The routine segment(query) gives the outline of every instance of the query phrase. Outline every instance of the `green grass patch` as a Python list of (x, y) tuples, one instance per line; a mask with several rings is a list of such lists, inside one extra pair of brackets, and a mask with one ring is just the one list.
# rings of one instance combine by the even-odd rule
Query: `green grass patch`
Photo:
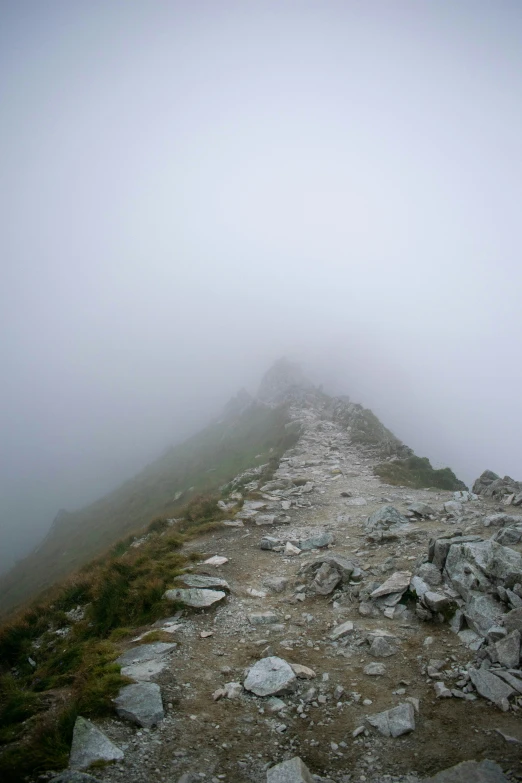
[(454, 491), (467, 489), (466, 485), (458, 479), (450, 468), (434, 469), (428, 458), (412, 456), (406, 459), (380, 463), (374, 468), (374, 472), (384, 483), (415, 488), (435, 488)]

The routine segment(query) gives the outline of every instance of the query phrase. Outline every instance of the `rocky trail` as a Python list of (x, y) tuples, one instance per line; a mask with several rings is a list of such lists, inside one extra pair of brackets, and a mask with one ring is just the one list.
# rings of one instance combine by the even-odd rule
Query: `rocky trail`
[[(136, 628), (136, 642), (121, 651), (122, 672), (135, 680), (116, 700), (117, 717), (95, 724), (80, 720), (75, 730), (70, 766), (107, 783), (147, 783), (320, 781), (382, 783), (422, 781), (468, 758), (478, 763), (433, 779), (439, 781), (522, 781), (520, 634), (522, 626), (521, 516), (499, 504), (498, 498), (435, 490), (417, 490), (383, 485), (372, 470), (382, 458), (351, 441), (349, 432), (315, 405), (294, 405), (292, 415), (303, 427), (297, 446), (284, 456), (272, 481), (260, 488), (254, 474), (236, 482), (242, 495), (250, 494), (237, 514), (234, 492), (228, 500), (231, 520), (187, 547), (202, 554), (199, 562), (173, 585), (165, 600), (165, 619), (150, 628)], [(168, 597), (188, 604), (185, 610), (170, 616)], [(146, 632), (160, 629), (162, 641), (147, 643)], [(90, 780), (79, 773), (66, 773), (55, 780)], [(110, 758), (111, 764), (88, 770), (89, 762)], [(298, 755), (307, 767), (296, 761), (276, 767)]]

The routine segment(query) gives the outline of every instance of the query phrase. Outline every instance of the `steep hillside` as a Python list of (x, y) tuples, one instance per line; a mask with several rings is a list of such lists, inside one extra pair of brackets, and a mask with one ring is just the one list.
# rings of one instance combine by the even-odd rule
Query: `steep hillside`
[(276, 458), (295, 440), (295, 432), (284, 428), (288, 421), (287, 407), (283, 404), (273, 407), (258, 403), (241, 393), (229, 403), (222, 418), (183, 443), (174, 447), (132, 479), (102, 499), (77, 512), (60, 512), (44, 541), (32, 554), (18, 563), (0, 582), (0, 613), (4, 614), (75, 570), (123, 537), (142, 528), (158, 515), (175, 516), (188, 501), (199, 494), (214, 491), (243, 470)]

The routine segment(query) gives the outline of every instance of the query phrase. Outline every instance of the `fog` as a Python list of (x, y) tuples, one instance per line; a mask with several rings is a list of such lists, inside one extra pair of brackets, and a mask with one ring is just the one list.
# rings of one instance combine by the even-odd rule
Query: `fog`
[(33, 548), (60, 508), (76, 509), (116, 486), (168, 447), (205, 424), (242, 385), (254, 391), (268, 365), (282, 355), (300, 361), (316, 382), (372, 408), (395, 434), (437, 466), (448, 464), (469, 484), (486, 467), (522, 480), (521, 366), (522, 6), (516, 2), (386, 0), (365, 3), (342, 0), (163, 1), (159, 0), (6, 0), (0, 7), (0, 157), (1, 361), (0, 569)]

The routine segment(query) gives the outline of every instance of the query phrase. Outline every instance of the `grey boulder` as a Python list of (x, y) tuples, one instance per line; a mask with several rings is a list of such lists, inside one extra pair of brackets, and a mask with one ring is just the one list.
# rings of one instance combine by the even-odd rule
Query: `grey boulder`
[(413, 502), (407, 509), (412, 512), (416, 515), (420, 517), (426, 517), (435, 514), (435, 511), (428, 504), (421, 502)]
[(411, 572), (405, 571), (403, 572), (396, 572), (370, 594), (370, 598), (375, 599), (386, 595), (398, 593), (402, 594), (408, 589), (412, 575)]
[(516, 692), (509, 685), (485, 669), (481, 669), (469, 668), (469, 674), (472, 682), (479, 694), (483, 697), (494, 703), (505, 712), (509, 708), (508, 699)]
[(367, 531), (382, 530), (390, 528), (392, 526), (406, 524), (408, 523), (408, 519), (395, 508), (388, 504), (372, 514), (367, 520), (365, 527)]
[(206, 608), (222, 600), (226, 597), (226, 593), (220, 590), (216, 590), (195, 588), (189, 589), (171, 589), (166, 591), (163, 598), (170, 601), (179, 602), (194, 608)]
[(113, 700), (118, 715), (146, 728), (154, 726), (164, 718), (164, 713), (160, 689), (159, 685), (149, 682), (139, 682), (139, 683), (128, 685), (121, 689), (118, 696)]
[(293, 692), (296, 688), (297, 682), (296, 676), (290, 665), (283, 659), (276, 656), (270, 656), (260, 660), (250, 669), (244, 682), (244, 688), (259, 696), (280, 695)]
[(500, 766), (494, 762), (489, 760), (485, 760), (481, 762), (471, 761), (465, 761), (438, 773), (434, 776), (423, 780), (422, 783), (508, 783), (508, 780), (504, 774)]
[(124, 755), (122, 750), (112, 743), (104, 733), (88, 720), (80, 716), (75, 721), (69, 761), (70, 768), (74, 770), (80, 770), (88, 768), (92, 763), (102, 761), (110, 762), (123, 759)]
[(322, 548), (334, 543), (334, 535), (330, 532), (322, 532), (297, 541), (297, 547), (303, 551), (307, 551)]
[(403, 734), (413, 731), (415, 729), (414, 706), (410, 703), (402, 703), (396, 707), (386, 711), (366, 717), (367, 722), (378, 730), (383, 736), (392, 737), (397, 737)]
[(314, 783), (314, 779), (305, 764), (298, 756), (283, 762), (267, 770), (267, 783)]

